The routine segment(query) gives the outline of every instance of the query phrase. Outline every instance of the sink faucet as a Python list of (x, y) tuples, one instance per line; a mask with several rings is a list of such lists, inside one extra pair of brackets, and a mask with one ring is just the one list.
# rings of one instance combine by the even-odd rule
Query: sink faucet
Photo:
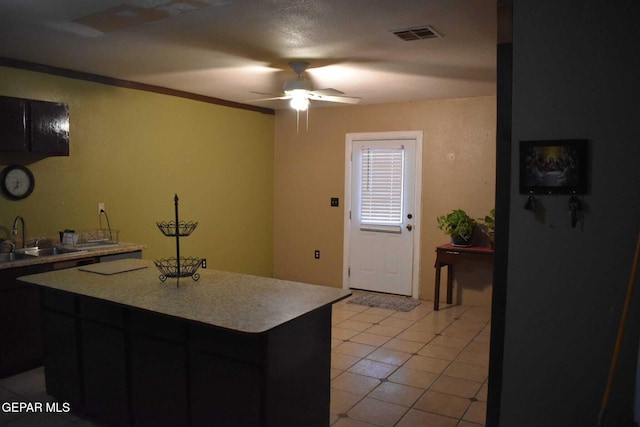
[(17, 237), (18, 231), (18, 220), (20, 220), (22, 224), (22, 247), (26, 249), (26, 242), (25, 227), (25, 223), (24, 219), (20, 216), (16, 216), (14, 220), (13, 227), (13, 235)]

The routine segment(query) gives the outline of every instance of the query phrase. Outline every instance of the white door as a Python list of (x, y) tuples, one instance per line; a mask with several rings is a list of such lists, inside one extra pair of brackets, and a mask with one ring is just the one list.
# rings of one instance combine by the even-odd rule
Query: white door
[(417, 198), (419, 159), (417, 155), (419, 141), (415, 135), (408, 137), (403, 134), (385, 133), (381, 134), (347, 135), (347, 149), (351, 149), (350, 157), (348, 200), (349, 216), (345, 222), (345, 243), (346, 287), (358, 289), (417, 297), (418, 258), (419, 236), (417, 229), (419, 218)]

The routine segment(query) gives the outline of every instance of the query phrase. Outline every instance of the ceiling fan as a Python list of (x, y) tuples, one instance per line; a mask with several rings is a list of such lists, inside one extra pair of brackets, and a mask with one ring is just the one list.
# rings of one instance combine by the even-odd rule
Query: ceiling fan
[(288, 64), (297, 75), (296, 79), (289, 81), (284, 84), (284, 94), (268, 98), (256, 99), (251, 101), (290, 100), (291, 107), (299, 112), (307, 110), (310, 101), (320, 101), (350, 104), (356, 104), (362, 99), (355, 97), (342, 96), (345, 94), (333, 88), (313, 90), (311, 83), (303, 78), (302, 73), (311, 65), (307, 62), (301, 61), (295, 61)]

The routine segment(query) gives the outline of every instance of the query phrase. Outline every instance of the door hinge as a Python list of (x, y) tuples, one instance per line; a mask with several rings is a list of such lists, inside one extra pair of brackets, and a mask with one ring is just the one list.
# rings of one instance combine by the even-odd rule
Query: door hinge
[(350, 266), (348, 269), (348, 277), (350, 277)]
[(351, 211), (349, 211), (349, 220), (351, 220)]

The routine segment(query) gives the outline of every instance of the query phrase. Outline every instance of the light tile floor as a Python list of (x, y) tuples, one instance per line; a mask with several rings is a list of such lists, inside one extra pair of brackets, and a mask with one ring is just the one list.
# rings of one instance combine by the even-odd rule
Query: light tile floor
[[(441, 305), (439, 311), (433, 311), (432, 302), (424, 301), (410, 312), (404, 312), (349, 304), (349, 299), (333, 305), (332, 338), (331, 426), (338, 427), (396, 426), (401, 427), (425, 426), (436, 427), (476, 427), (485, 425), (489, 355), (490, 319), (489, 309)], [(353, 298), (363, 293), (354, 291)]]
[[(442, 305), (438, 312), (432, 311), (432, 303), (425, 301), (409, 313), (350, 304), (346, 300), (333, 305), (331, 371), (331, 427), (357, 427), (386, 426), (475, 427), (484, 425), (486, 406), (490, 319), (487, 309)], [(43, 369), (39, 368), (0, 381), (0, 402), (44, 402), (52, 400), (44, 391)], [(0, 411), (0, 425), (10, 427), (54, 427), (63, 426), (90, 427), (99, 425), (70, 413), (20, 414)], [(362, 293), (356, 291), (352, 298)]]

